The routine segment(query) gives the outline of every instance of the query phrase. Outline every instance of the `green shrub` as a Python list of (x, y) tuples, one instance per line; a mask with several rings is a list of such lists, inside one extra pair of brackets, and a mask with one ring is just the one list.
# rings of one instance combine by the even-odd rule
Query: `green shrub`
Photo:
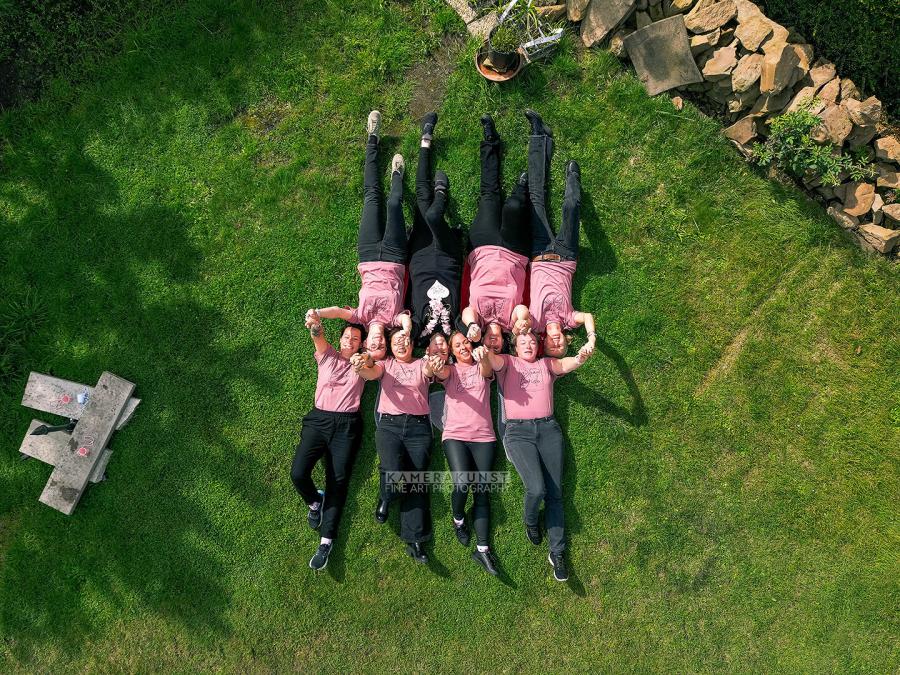
[(794, 27), (816, 47), (816, 53), (834, 62), (841, 76), (852, 78), (865, 93), (878, 95), (891, 116), (900, 117), (900, 0), (761, 0), (768, 16), (782, 24)]
[(874, 176), (875, 168), (862, 157), (835, 153), (835, 145), (828, 143), (821, 145), (812, 139), (811, 132), (820, 124), (821, 119), (810, 111), (811, 101), (798, 109), (775, 117), (770, 125), (770, 136), (766, 142), (756, 144), (753, 151), (754, 161), (764, 166), (774, 165), (791, 175), (798, 178), (813, 176), (819, 177), (824, 185), (833, 186), (840, 184), (842, 173), (846, 171), (855, 180)]

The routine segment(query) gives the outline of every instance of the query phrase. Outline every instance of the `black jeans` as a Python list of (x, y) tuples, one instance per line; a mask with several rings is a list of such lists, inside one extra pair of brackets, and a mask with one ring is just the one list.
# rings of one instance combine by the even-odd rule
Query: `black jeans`
[(473, 522), (478, 545), (488, 546), (490, 503), (487, 485), (477, 473), (491, 471), (494, 456), (495, 442), (466, 442), (453, 439), (443, 440), (443, 446), (450, 469), (454, 474), (454, 486), (451, 498), (453, 517), (458, 520), (463, 519), (468, 492), (473, 492)]
[(362, 439), (362, 419), (359, 413), (336, 413), (313, 408), (303, 419), (300, 441), (296, 448), (291, 470), (291, 478), (295, 488), (308, 506), (321, 499), (311, 476), (315, 463), (324, 458), (325, 478), (325, 497), (322, 506), (321, 537), (334, 539), (346, 500), (351, 471)]
[(470, 228), (470, 244), (472, 249), (486, 245), (501, 246), (527, 257), (531, 251), (531, 228), (528, 221), (528, 197), (527, 186), (518, 184), (504, 204), (501, 193), (500, 174), (500, 139), (492, 141), (482, 141), (480, 147), (481, 169), (481, 179), (479, 205), (475, 218)]
[(366, 145), (364, 171), (364, 198), (358, 238), (358, 248), (359, 262), (374, 262), (378, 261), (407, 264), (407, 237), (402, 206), (402, 177), (397, 173), (392, 174), (390, 191), (387, 203), (386, 218), (383, 212), (383, 196), (378, 165), (378, 138), (371, 135)]
[(545, 502), (545, 521), (551, 553), (560, 553), (565, 550), (564, 516), (562, 497), (563, 451), (563, 437), (561, 429), (553, 416), (534, 420), (507, 419), (503, 441), (508, 459), (512, 462), (523, 481), (526, 492), (524, 502), (524, 520), (527, 526), (538, 526), (541, 500)]
[(553, 138), (547, 134), (530, 136), (528, 158), (529, 192), (531, 206), (530, 215), (533, 243), (530, 253), (531, 257), (546, 253), (557, 253), (565, 260), (576, 260), (578, 251), (581, 195), (580, 177), (576, 174), (569, 176), (566, 181), (562, 213), (562, 221), (559, 234), (555, 236), (547, 214), (547, 197), (551, 159), (553, 150)]
[(389, 501), (399, 497), (401, 512), (401, 539), (410, 543), (428, 541), (432, 536), (432, 528), (428, 487), (424, 482), (407, 481), (400, 483), (391, 480), (391, 472), (404, 472), (427, 471), (431, 457), (432, 429), (429, 416), (382, 414), (376, 432), (376, 445), (381, 465), (381, 498)]

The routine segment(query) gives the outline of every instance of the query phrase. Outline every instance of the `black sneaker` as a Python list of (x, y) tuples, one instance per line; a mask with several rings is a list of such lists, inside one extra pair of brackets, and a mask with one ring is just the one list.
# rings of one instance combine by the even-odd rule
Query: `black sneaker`
[(422, 119), (422, 138), (432, 139), (434, 130), (438, 120), (437, 112), (429, 112)]
[(458, 526), (454, 521), (454, 527), (457, 540), (465, 547), (469, 546), (471, 539), (470, 532), (465, 522)]
[(551, 565), (553, 567), (555, 580), (562, 582), (567, 581), (568, 577), (568, 572), (563, 553), (555, 554), (551, 552), (548, 556), (548, 561)]
[(308, 508), (308, 513), (307, 520), (310, 528), (314, 530), (318, 530), (321, 524), (322, 516), (322, 512), (324, 505), (324, 492), (320, 490), (318, 492), (320, 496), (319, 504), (319, 508), (317, 509)]
[(480, 117), (480, 121), (483, 127), (483, 134), (484, 140), (489, 142), (498, 140), (498, 134), (495, 127), (494, 121), (491, 115), (486, 113)]
[(498, 572), (496, 565), (496, 561), (493, 556), (490, 550), (482, 552), (476, 549), (472, 554), (471, 558), (484, 567), (487, 572), (492, 575), (497, 576)]
[(544, 123), (540, 115), (535, 111), (527, 108), (524, 114), (531, 124), (531, 135), (543, 135), (552, 136), (552, 131)]
[(378, 523), (383, 524), (388, 520), (389, 510), (389, 502), (383, 499), (379, 499), (375, 512), (375, 518)]
[(528, 185), (528, 172), (522, 172), (517, 180), (517, 183), (522, 186), (527, 187)]
[(425, 551), (424, 543), (420, 542), (406, 544), (406, 553), (411, 556), (415, 561), (421, 564), (427, 564), (428, 560), (428, 557)]
[(566, 178), (575, 177), (580, 179), (580, 167), (578, 163), (574, 160), (569, 160), (566, 164)]
[(539, 526), (530, 526), (526, 525), (526, 535), (530, 542), (535, 545), (540, 545), (542, 541), (542, 534), (541, 530)]
[(327, 565), (329, 555), (332, 547), (332, 543), (324, 544), (325, 543), (319, 545), (318, 549), (309, 562), (309, 567), (316, 571), (322, 571)]
[(442, 191), (446, 194), (449, 189), (449, 179), (446, 173), (442, 170), (438, 170), (435, 172), (434, 187), (435, 192)]

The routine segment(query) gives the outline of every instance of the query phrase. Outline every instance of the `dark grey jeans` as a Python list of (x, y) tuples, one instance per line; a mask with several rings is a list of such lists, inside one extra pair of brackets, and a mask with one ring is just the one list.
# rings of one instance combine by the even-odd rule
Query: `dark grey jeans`
[(563, 432), (553, 416), (545, 418), (524, 420), (516, 419), (507, 420), (503, 441), (507, 457), (512, 463), (522, 479), (526, 492), (524, 502), (524, 520), (527, 526), (538, 526), (541, 501), (545, 502), (545, 521), (551, 552), (559, 554), (565, 550), (564, 513), (562, 497), (563, 451)]

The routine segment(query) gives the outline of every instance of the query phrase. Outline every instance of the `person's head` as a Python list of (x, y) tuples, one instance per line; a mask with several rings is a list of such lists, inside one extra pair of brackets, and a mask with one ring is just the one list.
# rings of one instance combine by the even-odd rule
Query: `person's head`
[(471, 343), (467, 337), (462, 332), (456, 331), (451, 335), (450, 346), (453, 355), (458, 362), (469, 365), (474, 362)]
[(445, 363), (449, 361), (449, 347), (448, 342), (443, 333), (435, 332), (430, 338), (426, 352), (428, 356), (432, 356), (436, 355), (441, 357)]
[(482, 338), (482, 343), (487, 349), (496, 354), (502, 353), (504, 344), (504, 339), (501, 326), (495, 322), (491, 322), (487, 326), (484, 331)]
[(536, 361), (538, 357), (538, 341), (533, 333), (530, 332), (515, 336), (515, 348), (516, 356), (530, 363)]
[(413, 349), (408, 335), (401, 329), (395, 329), (390, 334), (389, 338), (391, 351), (396, 360), (407, 363), (413, 361)]
[(546, 325), (546, 332), (543, 341), (543, 350), (546, 355), (556, 358), (560, 358), (564, 357), (568, 350), (568, 346), (572, 339), (570, 335), (566, 334), (559, 323), (553, 322)]
[(366, 335), (363, 326), (356, 324), (346, 323), (341, 334), (339, 346), (339, 351), (344, 358), (348, 358), (353, 354), (359, 352)]
[(365, 343), (366, 349), (374, 361), (382, 360), (386, 357), (387, 351), (387, 343), (385, 335), (385, 328), (383, 324), (377, 323), (370, 324), (368, 334)]

